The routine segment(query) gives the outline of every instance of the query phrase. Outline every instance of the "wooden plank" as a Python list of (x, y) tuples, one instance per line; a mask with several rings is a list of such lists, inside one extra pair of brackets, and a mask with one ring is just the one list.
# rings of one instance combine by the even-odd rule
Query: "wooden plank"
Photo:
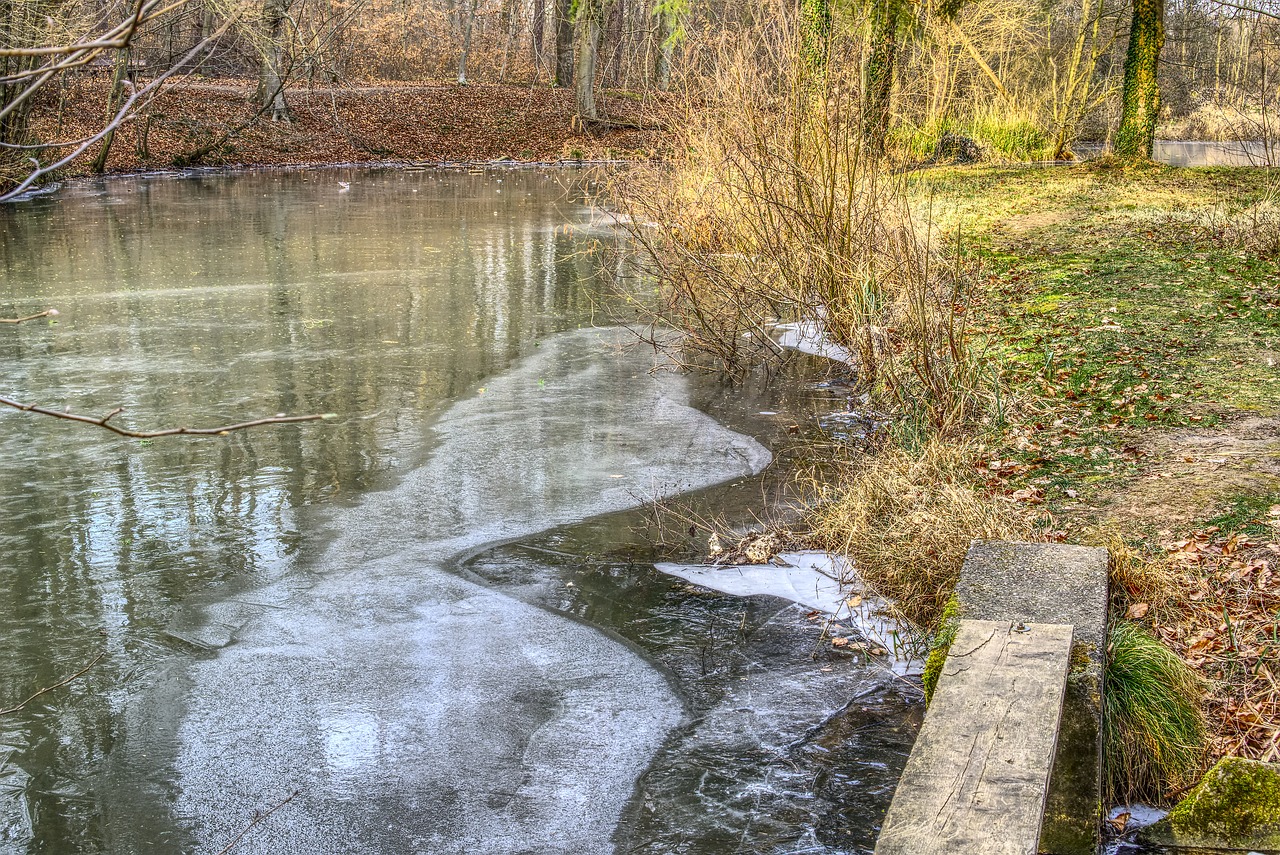
[(1060, 721), (1073, 634), (1071, 625), (962, 620), (918, 737), (886, 817), (875, 851), (876, 855), (1035, 855)]

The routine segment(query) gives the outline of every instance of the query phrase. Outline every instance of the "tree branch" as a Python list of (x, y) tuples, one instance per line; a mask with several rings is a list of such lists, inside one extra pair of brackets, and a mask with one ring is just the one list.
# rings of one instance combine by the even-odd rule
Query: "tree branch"
[[(73, 160), (131, 116), (133, 105), (141, 96), (148, 96), (147, 104), (156, 96), (152, 93), (207, 48), (212, 49), (213, 43), (235, 24), (243, 12), (238, 10), (214, 32), (204, 39), (168, 69), (141, 88), (134, 91), (118, 110), (112, 119), (94, 135), (84, 140), (71, 152), (53, 163), (42, 166), (37, 159), (31, 158), (36, 167), (15, 187), (6, 192), (0, 194), (0, 203), (9, 201), (22, 194), (44, 175), (62, 168)], [(48, 71), (42, 79), (34, 82), (16, 99), (0, 109), (0, 117), (54, 75), (54, 71)]]
[(43, 695), (66, 685), (84, 675), (104, 658), (107, 651), (103, 650), (80, 671), (52, 685), (41, 689), (17, 705), (4, 709), (0, 709), (0, 716), (11, 714), (21, 710), (32, 701)]
[(281, 808), (289, 803), (300, 794), (301, 790), (294, 790), (292, 793), (265, 811), (255, 811), (251, 822), (234, 837), (223, 849), (219, 851), (217, 855), (226, 855), (240, 842), (243, 837), (257, 825), (264, 821)]
[(119, 407), (102, 417), (98, 418), (53, 410), (35, 405), (25, 404), (0, 395), (0, 404), (22, 411), (100, 427), (123, 437), (145, 439), (177, 435), (196, 436), (220, 436), (236, 431), (265, 425), (288, 424), (334, 419), (336, 415), (331, 413), (299, 416), (280, 415), (212, 428), (197, 428), (181, 427), (150, 431), (137, 431), (110, 424), (111, 419), (123, 412), (123, 408)]
[(39, 313), (23, 317), (13, 318), (0, 318), (0, 324), (18, 324), (24, 322), (46, 317), (54, 317), (60, 313), (55, 309), (50, 309)]
[(1214, 5), (1223, 6), (1246, 12), (1265, 16), (1276, 20), (1280, 20), (1280, 11), (1273, 11), (1263, 8), (1259, 5), (1244, 3), (1230, 2), (1230, 0), (1212, 0)]

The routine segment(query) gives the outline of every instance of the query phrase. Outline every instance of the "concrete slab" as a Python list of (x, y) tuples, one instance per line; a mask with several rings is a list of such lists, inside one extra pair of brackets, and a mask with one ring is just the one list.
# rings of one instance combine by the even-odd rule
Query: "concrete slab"
[(1035, 855), (1049, 781), (1072, 648), (1071, 625), (965, 620), (960, 623), (919, 736), (888, 811), (875, 851), (878, 855)]
[(1062, 544), (974, 541), (969, 550), (956, 591), (961, 618), (1068, 624), (1074, 627), (1074, 645), (1053, 770), (1038, 851), (1052, 855), (1093, 855), (1101, 842), (1101, 712), (1107, 631), (1108, 557), (1106, 549)]

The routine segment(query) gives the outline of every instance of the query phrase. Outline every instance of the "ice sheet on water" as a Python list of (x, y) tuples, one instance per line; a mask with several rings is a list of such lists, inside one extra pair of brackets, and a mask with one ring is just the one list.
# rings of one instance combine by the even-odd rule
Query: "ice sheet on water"
[(829, 339), (821, 323), (814, 321), (802, 321), (798, 322), (778, 324), (774, 328), (776, 342), (783, 347), (849, 364), (853, 364), (854, 358), (851, 352)]
[(662, 572), (710, 589), (737, 596), (770, 596), (794, 602), (852, 624), (863, 637), (890, 652), (894, 670), (902, 674), (918, 672), (920, 664), (910, 653), (911, 646), (902, 644), (912, 629), (890, 615), (890, 603), (870, 593), (860, 579), (852, 565), (844, 556), (818, 550), (779, 553), (774, 561), (766, 564), (722, 565), (658, 563), (654, 566)]
[[(192, 851), (216, 852), (244, 826), (245, 818), (298, 788), (300, 796), (236, 847), (245, 853), (450, 852), (608, 852), (615, 824), (641, 773), (682, 715), (682, 706), (663, 677), (630, 647), (577, 622), (450, 573), (450, 559), (482, 546), (758, 471), (771, 459), (767, 450), (688, 406), (685, 380), (671, 373), (651, 374), (653, 355), (627, 348), (627, 332), (585, 329), (544, 340), (537, 353), (452, 406), (437, 424), (438, 443), (429, 461), (391, 490), (374, 494), (329, 520), (331, 544), (311, 564), (305, 583), (286, 577), (242, 597), (209, 604), (208, 621), (234, 628), (231, 644), (185, 669), (190, 688), (180, 702), (172, 762), (181, 789), (174, 810), (183, 818)], [(130, 737), (139, 753), (163, 741), (143, 732)]]

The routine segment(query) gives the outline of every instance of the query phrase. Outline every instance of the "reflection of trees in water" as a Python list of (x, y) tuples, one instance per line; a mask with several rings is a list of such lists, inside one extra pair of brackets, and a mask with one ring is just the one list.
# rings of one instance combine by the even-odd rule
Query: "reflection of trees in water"
[(234, 578), (283, 572), (300, 552), (300, 510), (377, 486), (393, 467), (421, 459), (429, 420), (442, 406), (531, 349), (534, 339), (590, 317), (590, 263), (573, 254), (574, 238), (557, 229), (570, 207), (535, 174), (356, 173), (351, 193), (338, 197), (332, 172), (108, 183), (106, 194), (37, 200), (0, 216), (0, 314), (16, 316), (33, 303), (60, 308), (59, 324), (5, 328), (0, 338), (6, 392), (98, 414), (123, 405), (129, 425), (195, 423), (279, 412), (336, 412), (343, 418), (317, 426), (289, 426), (202, 441), (175, 439), (144, 444), (16, 412), (0, 419), (0, 707), (64, 678), (106, 646), (107, 659), (79, 681), (0, 721), (0, 826), (31, 823), (34, 844), (93, 851), (104, 836), (102, 816), (121, 812), (105, 798), (106, 772), (129, 692), (159, 658), (192, 651), (164, 631), (183, 599)]

